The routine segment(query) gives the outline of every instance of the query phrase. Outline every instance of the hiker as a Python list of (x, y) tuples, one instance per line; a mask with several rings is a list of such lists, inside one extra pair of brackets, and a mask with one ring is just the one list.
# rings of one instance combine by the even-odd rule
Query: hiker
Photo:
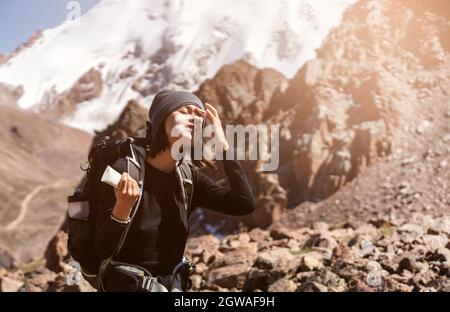
[[(121, 249), (114, 261), (135, 265), (158, 277), (158, 281), (169, 291), (183, 291), (189, 288), (179, 274), (174, 277), (173, 272), (182, 261), (189, 232), (188, 219), (195, 207), (200, 207), (231, 215), (246, 215), (255, 211), (256, 202), (245, 173), (239, 161), (226, 159), (225, 151), (229, 149), (217, 110), (211, 104), (205, 104), (194, 94), (184, 91), (170, 91), (166, 89), (156, 95), (150, 108), (145, 139), (147, 146), (145, 157), (145, 174), (141, 200)], [(192, 201), (187, 212), (180, 195), (180, 185), (176, 178), (176, 160), (172, 157), (171, 148), (178, 138), (170, 135), (174, 127), (184, 127), (193, 130), (194, 118), (207, 118), (210, 123), (216, 126), (216, 135), (223, 145), (223, 165), (230, 184), (229, 188), (220, 185), (205, 174), (197, 169), (202, 166), (212, 166), (206, 159), (192, 160), (192, 179), (193, 187)], [(110, 257), (129, 223), (131, 211), (140, 193), (137, 183), (127, 173), (123, 173), (117, 189), (105, 184), (101, 196), (100, 210), (95, 225), (94, 245), (101, 260)], [(131, 280), (126, 279), (119, 271), (103, 272), (101, 280), (105, 291), (139, 291)]]

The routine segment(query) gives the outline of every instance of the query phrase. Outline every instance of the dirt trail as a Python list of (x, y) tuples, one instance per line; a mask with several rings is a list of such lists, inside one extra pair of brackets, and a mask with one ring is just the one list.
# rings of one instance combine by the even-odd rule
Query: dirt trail
[(21, 203), (20, 207), (20, 211), (16, 219), (14, 220), (5, 227), (5, 230), (14, 230), (23, 220), (27, 214), (29, 206), (29, 204), (34, 197), (35, 196), (42, 190), (48, 187), (58, 187), (65, 183), (67, 183), (68, 179), (62, 179), (60, 180), (55, 181), (57, 182), (53, 182), (35, 187), (32, 191), (27, 194)]

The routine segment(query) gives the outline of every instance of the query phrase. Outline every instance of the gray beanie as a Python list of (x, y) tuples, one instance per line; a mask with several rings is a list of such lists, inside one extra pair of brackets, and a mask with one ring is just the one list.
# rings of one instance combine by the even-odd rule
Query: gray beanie
[(200, 108), (200, 109), (205, 110), (205, 107), (203, 103), (197, 96), (192, 93), (185, 91), (173, 91), (165, 89), (156, 94), (151, 105), (148, 116), (149, 116), (149, 120), (147, 123), (147, 137), (151, 136), (151, 141), (155, 141), (156, 134), (159, 128), (169, 115), (174, 111), (183, 106), (193, 104)]

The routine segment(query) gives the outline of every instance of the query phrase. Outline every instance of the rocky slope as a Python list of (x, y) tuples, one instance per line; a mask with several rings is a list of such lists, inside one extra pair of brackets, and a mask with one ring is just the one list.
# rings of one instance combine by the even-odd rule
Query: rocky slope
[[(305, 201), (319, 201), (329, 196), (362, 172), (366, 167), (374, 164), (390, 154), (403, 150), (405, 156), (415, 150), (419, 141), (428, 144), (435, 139), (435, 134), (446, 134), (448, 122), (448, 111), (449, 51), (447, 45), (448, 31), (448, 17), (443, 17), (425, 8), (415, 9), (411, 2), (381, 1), (378, 24), (368, 22), (371, 12), (367, 10), (366, 3), (361, 1), (347, 12), (343, 24), (332, 32), (319, 51), (317, 59), (308, 63), (290, 83), (288, 89), (270, 106), (273, 111), (292, 110), (292, 124), (288, 127), (292, 138), (282, 145), (287, 165), (279, 170), (285, 172), (281, 183), (288, 190), (290, 206)], [(431, 127), (434, 134), (428, 133)]]
[[(308, 227), (301, 227), (294, 230), (278, 225), (266, 230), (256, 228), (250, 231), (228, 236), (222, 241), (211, 235), (205, 235), (190, 239), (185, 254), (196, 262), (196, 272), (191, 278), (193, 286), (192, 291), (313, 291), (317, 292), (370, 291), (450, 291), (450, 217), (434, 218), (414, 212), (408, 219), (398, 219), (393, 223), (384, 219), (373, 219), (359, 226), (349, 223), (344, 225), (334, 226), (321, 222), (317, 222)], [(16, 267), (13, 271), (0, 270), (0, 291), (94, 291), (83, 279), (79, 285), (68, 285), (67, 280), (76, 276), (74, 269), (67, 264), (67, 235), (61, 231), (49, 244), (46, 254), (46, 261)]]
[(203, 236), (189, 240), (187, 252), (197, 263), (197, 273), (192, 278), (195, 290), (232, 291), (240, 290), (251, 291), (450, 291), (450, 221), (449, 217), (435, 218), (419, 214), (413, 214), (407, 219), (396, 220), (395, 224), (383, 219), (374, 219), (357, 227), (349, 223), (341, 226), (331, 226), (326, 223), (318, 222), (309, 227), (290, 229), (280, 226), (274, 226), (269, 230), (254, 229), (249, 232), (232, 235), (221, 241), (211, 236)]
[(34, 113), (20, 110), (10, 105), (0, 103), (0, 177), (0, 243), (0, 267), (12, 267), (15, 261), (24, 262), (42, 257), (47, 243), (55, 234), (64, 220), (67, 206), (66, 197), (77, 183), (82, 174), (79, 165), (85, 161), (87, 150), (92, 137), (83, 132), (52, 121)]
[[(363, 221), (375, 216), (404, 216), (416, 211), (438, 216), (450, 212), (449, 184), (450, 170), (448, 164), (450, 160), (449, 142), (450, 138), (450, 93), (450, 58), (448, 40), (450, 34), (449, 21), (449, 3), (445, 1), (434, 1), (425, 6), (422, 2), (384, 1), (378, 25), (367, 26), (367, 21), (360, 18), (365, 7), (357, 5), (350, 10), (346, 22), (333, 32), (318, 53), (321, 68), (329, 68), (339, 93), (346, 94), (352, 103), (348, 121), (356, 125), (355, 137), (350, 146), (344, 147), (346, 158), (340, 161), (335, 169), (346, 168), (339, 176), (339, 180), (347, 181), (355, 175), (360, 176), (347, 184), (338, 193), (319, 203), (306, 202), (285, 215), (283, 223), (289, 226), (297, 227), (318, 219), (332, 222)], [(387, 156), (378, 157), (384, 146), (389, 146)], [(307, 150), (311, 160), (320, 159), (319, 154), (311, 154), (312, 149)], [(328, 183), (320, 179), (319, 189)], [(366, 107), (361, 110), (355, 109), (354, 105)], [(318, 86), (314, 96), (324, 87)], [(339, 102), (340, 107), (345, 107), (345, 102)], [(309, 191), (321, 191), (314, 187)]]

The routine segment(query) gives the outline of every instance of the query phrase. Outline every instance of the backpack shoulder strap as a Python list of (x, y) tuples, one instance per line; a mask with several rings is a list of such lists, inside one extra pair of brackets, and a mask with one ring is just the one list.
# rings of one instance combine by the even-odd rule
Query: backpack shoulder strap
[(188, 161), (184, 159), (182, 159), (178, 164), (178, 168), (180, 169), (180, 173), (182, 178), (183, 185), (185, 196), (186, 194), (187, 206), (187, 210), (190, 211), (193, 196), (194, 188), (193, 169), (194, 171), (192, 164)]
[(136, 181), (141, 191), (138, 199), (131, 214), (130, 221), (126, 229), (124, 234), (121, 238), (115, 255), (117, 255), (120, 251), (127, 235), (128, 231), (135, 216), (139, 207), (143, 194), (143, 186), (145, 175), (145, 149), (142, 147), (135, 144), (133, 138), (129, 138), (130, 148), (132, 156), (131, 159), (133, 161), (138, 165), (139, 171), (139, 177), (138, 181)]

